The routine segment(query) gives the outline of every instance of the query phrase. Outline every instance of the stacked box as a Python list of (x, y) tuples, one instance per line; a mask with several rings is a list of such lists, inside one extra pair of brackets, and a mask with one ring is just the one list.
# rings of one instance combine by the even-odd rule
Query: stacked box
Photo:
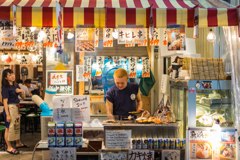
[(48, 147), (55, 147), (56, 145), (56, 136), (55, 123), (53, 122), (48, 122)]
[(83, 143), (83, 139), (82, 136), (83, 138), (82, 133), (83, 133), (82, 128), (82, 122), (77, 122), (75, 123), (74, 132), (75, 137), (74, 140), (74, 146), (76, 147), (80, 147), (81, 148)]
[(65, 145), (65, 127), (64, 122), (57, 122), (56, 127), (56, 147), (64, 147)]
[(189, 70), (190, 79), (200, 80), (201, 79), (206, 80), (210, 80), (225, 79), (226, 75), (225, 77), (224, 67), (222, 59), (212, 58), (184, 58), (183, 63), (185, 64), (183, 65), (185, 69), (188, 68)]
[(65, 128), (66, 132), (66, 147), (73, 147), (74, 145), (74, 123), (72, 122), (66, 122), (66, 130)]

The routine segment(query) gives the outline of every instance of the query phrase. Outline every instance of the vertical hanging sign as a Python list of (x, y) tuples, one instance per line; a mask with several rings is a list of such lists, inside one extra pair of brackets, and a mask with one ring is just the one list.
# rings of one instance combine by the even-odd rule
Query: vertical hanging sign
[(113, 37), (112, 36), (113, 28), (104, 28), (103, 31), (103, 47), (113, 47)]
[(199, 36), (199, 10), (198, 5), (194, 7), (194, 23), (193, 34), (193, 38), (198, 38)]
[(89, 56), (87, 57), (86, 55), (84, 58), (84, 63), (85, 61), (84, 66), (84, 72), (83, 77), (87, 79), (91, 78), (91, 57)]
[(150, 67), (149, 58), (147, 57), (142, 57), (142, 66), (143, 64), (142, 72), (142, 76), (143, 78), (150, 77)]
[(137, 57), (128, 57), (129, 67), (128, 66), (129, 70), (129, 78), (136, 78), (136, 74), (137, 70), (136, 67), (137, 61)]
[(13, 5), (13, 37), (17, 36), (17, 32), (16, 21), (16, 9), (17, 9), (15, 5)]
[(148, 43), (147, 36), (147, 28), (139, 28), (137, 31), (138, 45), (139, 46), (147, 46), (147, 41)]
[(95, 43), (94, 44), (95, 48), (99, 46), (99, 28), (95, 28)]
[(62, 34), (63, 30), (62, 25), (62, 9), (58, 0), (56, 2), (56, 10), (57, 26), (57, 31), (58, 35), (57, 33), (58, 37), (57, 35), (58, 39), (58, 45), (57, 43), (58, 49), (58, 53), (62, 54), (60, 53), (64, 52), (62, 50), (62, 41), (63, 43), (62, 38)]
[(102, 69), (104, 66), (104, 56), (97, 56), (96, 59), (97, 57), (96, 61), (97, 65), (96, 74), (96, 76), (101, 76), (102, 74)]
[(152, 32), (150, 28), (149, 31), (149, 36), (150, 46), (159, 46), (160, 44), (160, 29), (158, 28), (153, 28), (153, 30)]

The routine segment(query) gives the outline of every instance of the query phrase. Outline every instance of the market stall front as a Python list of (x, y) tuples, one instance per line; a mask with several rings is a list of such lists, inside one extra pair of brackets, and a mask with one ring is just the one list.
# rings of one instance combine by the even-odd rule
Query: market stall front
[[(93, 58), (95, 64), (103, 65), (115, 63), (116, 66), (130, 65), (133, 60), (136, 66), (139, 61), (133, 57), (139, 55), (137, 54), (121, 58), (121, 53), (115, 56), (114, 53), (119, 53), (120, 47), (108, 51), (113, 55), (99, 55), (97, 52), (108, 47), (112, 47), (121, 40), (120, 39), (114, 40), (112, 35), (110, 34), (112, 44), (102, 42), (96, 45), (96, 39), (87, 39), (87, 46), (79, 44), (86, 40), (82, 39), (83, 33), (87, 33), (93, 37), (97, 30), (99, 33), (99, 42), (103, 41), (109, 31), (114, 32), (114, 29), (118, 29), (118, 37), (120, 31), (125, 32), (141, 32), (145, 37), (146, 42), (144, 45), (131, 41), (131, 43), (122, 43), (127, 47), (144, 46), (146, 54), (139, 58), (147, 64), (142, 68), (151, 66), (153, 72), (158, 72), (154, 67), (154, 63), (155, 54), (153, 50), (154, 46), (164, 47), (167, 48), (166, 37), (158, 40), (156, 44), (148, 38), (154, 32), (159, 33), (162, 38), (166, 29), (164, 29), (172, 25), (183, 25), (187, 28), (196, 27), (195, 19), (197, 13), (198, 17), (198, 28), (226, 26), (238, 26), (237, 8), (213, 8), (212, 2), (206, 1), (191, 1), (167, 0), (159, 1), (155, 0), (151, 1), (130, 0), (107, 0), (103, 1), (93, 0), (61, 0), (57, 2), (54, 0), (7, 0), (0, 2), (0, 19), (7, 20), (14, 20), (13, 26), (17, 26), (21, 33), (18, 44), (21, 48), (22, 43), (27, 40), (22, 36), (30, 33), (30, 27), (38, 27), (38, 32), (44, 31), (48, 33), (51, 38), (50, 43), (41, 42), (45, 48), (44, 52), (45, 68), (47, 78), (45, 80), (47, 87), (51, 87), (62, 88), (58, 95), (64, 94), (65, 96), (59, 96), (55, 107), (54, 113), (58, 115), (62, 114), (62, 119), (53, 115), (56, 124), (50, 123), (48, 127), (54, 131), (42, 137), (43, 141), (48, 138), (50, 147), (73, 147), (75, 144), (67, 145), (67, 141), (59, 144), (58, 140), (70, 140), (76, 138), (79, 140), (84, 137), (84, 132), (91, 130), (98, 130), (100, 137), (105, 139), (105, 148), (97, 148), (101, 154), (111, 155), (109, 151), (118, 152), (114, 155), (123, 154), (118, 151), (123, 147), (127, 156), (138, 154), (144, 155), (148, 152), (159, 157), (165, 158), (168, 154), (175, 155), (180, 159), (184, 153), (186, 140), (185, 130), (187, 126), (195, 127), (192, 120), (187, 123), (186, 106), (174, 112), (176, 119), (169, 110), (170, 116), (165, 119), (157, 119), (156, 117), (162, 114), (161, 109), (168, 107), (172, 105), (161, 105), (157, 106), (152, 99), (150, 105), (149, 112), (153, 113), (155, 109), (154, 118), (149, 116), (144, 119), (140, 119), (139, 124), (134, 121), (119, 121), (113, 124), (105, 123), (103, 127), (95, 129), (88, 126), (84, 131), (84, 124), (80, 123), (70, 124), (68, 121), (75, 121), (74, 117), (66, 118), (67, 114), (77, 116), (78, 111), (74, 110), (74, 97), (77, 98), (87, 100), (83, 106), (90, 109), (102, 102), (103, 105), (94, 112), (94, 117), (99, 117), (104, 109), (104, 95), (92, 95), (87, 98), (83, 93), (94, 93), (89, 84), (93, 81), (84, 82), (84, 75), (89, 75), (93, 74)], [(64, 27), (68, 33), (70, 29), (75, 30), (75, 42), (71, 40), (66, 40), (64, 46), (63, 52), (50, 51), (52, 46), (57, 47), (56, 36), (58, 32), (55, 28)], [(47, 125), (46, 121), (50, 121), (51, 117), (42, 117), (42, 132), (46, 133)], [(122, 139), (121, 135), (125, 135), (127, 140), (117, 147), (119, 148), (114, 148), (113, 136), (119, 144)], [(56, 6), (59, 2), (62, 12), (62, 21), (57, 20), (57, 11)], [(72, 131), (79, 128), (82, 132), (76, 134), (64, 132), (69, 129)], [(68, 108), (65, 115), (60, 112), (61, 104)], [(54, 64), (48, 63), (51, 58), (60, 60), (61, 64), (58, 63)], [(61, 103), (66, 100), (66, 96), (70, 96), (68, 105)], [(170, 34), (175, 33), (177, 27), (174, 26), (169, 33)], [(77, 77), (82, 68), (84, 73), (82, 77)], [(95, 54), (98, 56), (88, 56), (88, 50)], [(151, 97), (153, 99), (157, 97), (152, 90)], [(77, 150), (79, 155), (85, 150)], [(90, 119), (88, 110), (85, 116)], [(184, 36), (182, 30), (180, 29), (179, 34)], [(124, 50), (126, 55), (131, 52)], [(60, 120), (66, 121), (65, 123), (59, 123)], [(109, 73), (113, 73), (101, 71), (102, 74)], [(79, 146), (84, 146), (85, 140)], [(192, 92), (193, 85), (188, 92)], [(85, 152), (82, 154), (93, 154)], [(139, 134), (142, 130), (145, 133)], [(140, 74), (141, 79), (144, 74)], [(97, 94), (102, 93), (98, 90)], [(139, 38), (138, 42), (143, 40)], [(79, 95), (71, 97), (74, 94)], [(57, 133), (61, 130), (63, 133)], [(97, 50), (91, 48), (98, 48)], [(74, 125), (78, 127), (73, 128)]]

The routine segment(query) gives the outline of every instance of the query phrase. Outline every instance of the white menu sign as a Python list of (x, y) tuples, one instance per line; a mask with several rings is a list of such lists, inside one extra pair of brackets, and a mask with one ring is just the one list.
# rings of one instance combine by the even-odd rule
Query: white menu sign
[[(128, 160), (147, 160), (145, 159), (150, 160), (154, 160), (154, 151), (152, 150), (129, 150), (128, 155)], [(176, 160), (174, 159), (168, 159), (171, 160)], [(165, 160), (164, 158), (163, 160)]]
[(85, 79), (83, 75), (84, 73), (84, 65), (76, 65), (76, 81), (78, 82), (85, 81), (89, 80), (86, 78)]
[(53, 109), (53, 117), (54, 121), (58, 122), (61, 121), (61, 122), (72, 121), (72, 116), (71, 112), (72, 114), (72, 109), (70, 108), (55, 108), (57, 109)]
[(106, 130), (105, 133), (105, 144), (106, 148), (111, 149), (126, 149), (130, 148), (131, 136), (132, 134), (131, 130)]
[(55, 96), (53, 99), (53, 108), (71, 108), (71, 97), (69, 96)]
[(50, 160), (76, 160), (76, 148), (74, 147), (70, 147), (72, 148), (50, 148)]
[(72, 116), (72, 120), (75, 121), (84, 121), (89, 122), (90, 120), (90, 97), (88, 95), (85, 95), (81, 96), (72, 96), (72, 109), (73, 107)]
[(127, 158), (127, 152), (101, 152), (100, 157), (101, 155), (101, 160), (126, 160)]
[(67, 73), (50, 73), (50, 85), (67, 85)]

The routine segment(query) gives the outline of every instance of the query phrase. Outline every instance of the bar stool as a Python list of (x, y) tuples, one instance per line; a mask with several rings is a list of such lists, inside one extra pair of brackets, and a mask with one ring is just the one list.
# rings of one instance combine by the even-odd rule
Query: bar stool
[(39, 120), (40, 117), (39, 114), (35, 113), (31, 113), (27, 115), (26, 114), (26, 118), (27, 122), (26, 127), (29, 129), (25, 131), (28, 132), (32, 132), (32, 135), (34, 131), (36, 131), (39, 125), (40, 118)]
[(20, 107), (19, 112), (21, 115), (21, 132), (22, 134), (23, 127), (24, 125), (24, 130), (26, 133), (26, 126), (27, 128), (26, 121), (26, 117), (30, 110), (29, 108), (21, 108)]
[(0, 125), (0, 135), (1, 133), (0, 138), (0, 150), (5, 150), (5, 140), (4, 140), (5, 126), (4, 125)]

